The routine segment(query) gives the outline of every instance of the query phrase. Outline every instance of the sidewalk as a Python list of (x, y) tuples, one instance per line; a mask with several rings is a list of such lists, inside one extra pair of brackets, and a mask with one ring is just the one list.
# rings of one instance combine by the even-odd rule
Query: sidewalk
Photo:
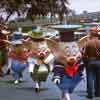
[[(0, 78), (0, 100), (59, 100), (60, 95), (60, 91), (57, 86), (53, 83), (51, 81), (51, 77), (53, 76), (49, 76), (47, 82), (43, 84), (43, 86), (41, 92), (38, 94), (36, 94), (33, 87), (34, 87), (34, 83), (31, 79), (28, 73), (26, 71), (24, 74), (24, 80), (26, 81), (18, 85), (14, 85), (12, 82), (12, 78), (11, 76), (7, 76), (3, 78)], [(82, 80), (76, 88), (74, 92), (71, 96), (72, 100), (89, 100), (87, 99), (86, 98), (86, 81), (84, 80)], [(92, 99), (95, 100), (97, 99)], [(98, 100), (100, 100), (99, 98)]]

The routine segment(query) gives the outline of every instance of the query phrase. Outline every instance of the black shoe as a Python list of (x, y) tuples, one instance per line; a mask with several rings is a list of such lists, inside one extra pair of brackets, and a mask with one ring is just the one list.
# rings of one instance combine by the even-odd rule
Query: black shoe
[(100, 97), (100, 94), (96, 94), (95, 97)]
[(6, 75), (10, 75), (10, 70), (9, 68), (5, 74)]
[(96, 92), (95, 93), (95, 97), (100, 97), (100, 93)]
[(89, 99), (93, 99), (93, 96), (88, 95), (87, 98)]
[(39, 88), (35, 88), (35, 92), (38, 93), (40, 92), (40, 89)]
[(95, 95), (95, 97), (100, 97), (100, 95)]

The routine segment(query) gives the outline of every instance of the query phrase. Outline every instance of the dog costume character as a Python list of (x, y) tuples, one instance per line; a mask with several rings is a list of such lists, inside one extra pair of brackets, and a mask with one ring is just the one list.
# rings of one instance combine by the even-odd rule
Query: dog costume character
[[(74, 39), (74, 34), (73, 34), (76, 28), (77, 30), (77, 27), (72, 27), (64, 28), (62, 25), (62, 27), (58, 25), (59, 26), (54, 26), (54, 28), (58, 29), (60, 32), (60, 40), (58, 44), (57, 42), (52, 40), (52, 41), (48, 43), (48, 44), (52, 51), (55, 57), (54, 68), (53, 73), (54, 71), (54, 75), (53, 79), (54, 83), (56, 83), (58, 87), (59, 87), (62, 92), (61, 96), (61, 100), (70, 100), (70, 96), (69, 93), (72, 93), (78, 82), (80, 82), (82, 73), (81, 74), (79, 66), (81, 58), (81, 53), (80, 53), (78, 45)], [(53, 46), (54, 45), (56, 46)]]
[(22, 80), (23, 76), (24, 75), (22, 75), (25, 68), (29, 66), (28, 65), (27, 60), (29, 56), (29, 52), (27, 48), (25, 47), (23, 37), (22, 32), (17, 32), (17, 31), (13, 33), (11, 37), (11, 41), (10, 45), (9, 49), (10, 48), (8, 55), (9, 55), (9, 60), (8, 64), (9, 62), (8, 66), (11, 66), (11, 68), (13, 72), (13, 76), (15, 81), (13, 82), (16, 84), (20, 83), (18, 82)]
[(48, 75), (50, 71), (50, 63), (52, 62), (53, 56), (50, 51), (48, 47), (45, 39), (45, 35), (42, 30), (42, 28), (38, 27), (37, 28), (32, 30), (32, 31), (28, 33), (30, 37), (29, 41), (31, 45), (30, 44), (31, 58), (29, 60), (29, 71), (31, 75), (31, 77), (36, 84), (35, 83), (36, 87), (35, 88), (36, 92), (39, 92), (40, 90), (41, 82), (45, 82), (47, 79)]
[[(10, 32), (10, 31), (8, 31), (4, 28), (3, 30), (2, 28), (0, 29), (0, 76), (2, 76), (3, 75), (3, 69), (2, 69), (5, 64), (7, 63), (7, 48), (9, 43), (7, 40), (7, 37)], [(0, 26), (1, 27), (1, 26)]]

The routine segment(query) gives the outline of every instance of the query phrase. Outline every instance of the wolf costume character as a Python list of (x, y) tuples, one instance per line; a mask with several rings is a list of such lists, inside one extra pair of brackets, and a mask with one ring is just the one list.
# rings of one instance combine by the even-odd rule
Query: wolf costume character
[[(58, 31), (59, 29), (61, 29), (60, 36), (59, 43), (55, 42), (57, 41), (52, 41), (48, 43), (48, 44), (52, 51), (55, 57), (54, 68), (53, 73), (54, 71), (54, 75), (53, 79), (54, 83), (56, 83), (58, 87), (59, 87), (62, 92), (61, 96), (61, 100), (70, 100), (70, 98), (69, 94), (73, 92), (74, 89), (78, 83), (79, 82), (80, 82), (82, 74), (80, 70), (80, 66), (81, 54), (79, 50), (78, 44), (77, 43), (74, 39), (74, 34), (73, 34), (75, 30), (76, 29), (78, 29), (74, 27), (75, 29), (71, 28), (67, 28), (66, 30), (66, 28), (62, 29), (60, 27), (57, 26)], [(53, 45), (56, 45), (55, 48)], [(51, 45), (52, 44), (52, 47)]]
[(36, 85), (35, 83), (36, 87), (35, 88), (36, 92), (39, 92), (40, 90), (41, 82), (45, 82), (47, 80), (49, 72), (50, 72), (50, 63), (52, 62), (53, 56), (50, 51), (48, 47), (45, 39), (44, 34), (41, 29), (42, 28), (37, 28), (28, 33), (30, 37), (29, 41), (31, 45), (30, 44), (31, 58), (29, 60), (29, 71), (31, 75), (31, 78), (35, 81)]
[(10, 48), (9, 53), (8, 52), (9, 57), (8, 68), (10, 65), (13, 72), (14, 82), (16, 84), (18, 84), (20, 80), (21, 81), (22, 81), (23, 75), (22, 75), (25, 68), (29, 66), (28, 65), (27, 60), (29, 56), (29, 52), (27, 48), (25, 47), (23, 37), (22, 32), (15, 32), (12, 34), (11, 41), (9, 48)]

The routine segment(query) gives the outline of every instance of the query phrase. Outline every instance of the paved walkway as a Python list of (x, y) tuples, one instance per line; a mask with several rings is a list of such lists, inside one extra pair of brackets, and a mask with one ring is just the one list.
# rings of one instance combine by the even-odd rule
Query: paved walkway
[[(51, 76), (52, 78), (51, 74), (48, 78), (47, 82), (43, 84), (43, 88), (39, 94), (36, 94), (33, 87), (34, 87), (34, 83), (31, 79), (27, 71), (24, 74), (24, 78), (25, 82), (21, 83), (18, 85), (14, 85), (12, 82), (12, 76), (7, 76), (3, 78), (0, 78), (0, 100), (59, 100), (60, 92), (60, 91), (57, 86), (53, 83), (51, 81)], [(76, 88), (74, 92), (71, 96), (72, 100), (88, 100), (85, 98), (86, 94), (86, 89), (85, 85), (86, 81), (84, 80), (82, 80), (78, 86)]]

